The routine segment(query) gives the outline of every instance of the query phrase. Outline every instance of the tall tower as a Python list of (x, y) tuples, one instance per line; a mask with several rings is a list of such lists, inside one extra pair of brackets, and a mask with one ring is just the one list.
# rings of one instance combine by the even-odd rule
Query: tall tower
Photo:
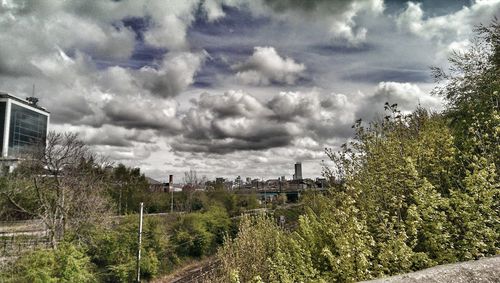
[(295, 165), (295, 170), (294, 179), (297, 180), (301, 180), (302, 178), (302, 167), (300, 162), (297, 162)]

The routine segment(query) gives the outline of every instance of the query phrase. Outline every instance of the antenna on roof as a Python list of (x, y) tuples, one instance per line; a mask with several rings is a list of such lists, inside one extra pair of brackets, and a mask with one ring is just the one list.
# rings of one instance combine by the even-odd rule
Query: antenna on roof
[(32, 96), (31, 97), (27, 97), (26, 100), (34, 106), (37, 106), (38, 100), (39, 99), (35, 97), (35, 84), (33, 84), (32, 92)]

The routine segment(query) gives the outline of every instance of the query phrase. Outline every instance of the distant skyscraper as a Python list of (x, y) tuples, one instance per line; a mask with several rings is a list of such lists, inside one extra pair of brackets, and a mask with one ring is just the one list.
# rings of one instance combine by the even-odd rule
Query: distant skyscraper
[(297, 180), (301, 180), (302, 178), (302, 167), (300, 162), (297, 162), (295, 165), (295, 170), (294, 179)]

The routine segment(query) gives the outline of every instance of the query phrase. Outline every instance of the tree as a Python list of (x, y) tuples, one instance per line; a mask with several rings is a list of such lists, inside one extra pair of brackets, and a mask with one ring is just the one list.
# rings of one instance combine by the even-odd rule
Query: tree
[(93, 273), (92, 265), (89, 258), (80, 248), (68, 243), (64, 243), (56, 250), (38, 250), (22, 255), (9, 270), (11, 276), (0, 276), (2, 282), (83, 282), (95, 282), (96, 279)]
[(272, 268), (270, 260), (277, 251), (278, 243), (284, 234), (278, 228), (274, 220), (264, 215), (260, 215), (253, 217), (248, 215), (244, 215), (241, 220), (237, 237), (233, 239), (228, 237), (223, 245), (219, 250), (217, 256), (220, 261), (220, 274), (217, 275), (217, 282), (254, 282), (259, 278), (263, 279), (265, 282), (269, 282), (270, 269)]
[(450, 67), (447, 73), (438, 67), (433, 69), (436, 80), (445, 82), (445, 84), (436, 88), (435, 93), (446, 98), (447, 104), (446, 115), (451, 120), (451, 124), (457, 138), (456, 146), (462, 151), (463, 164), (467, 167), (473, 160), (473, 155), (482, 155), (487, 157), (499, 167), (500, 157), (500, 149), (499, 145), (500, 131), (500, 25), (496, 17), (489, 26), (480, 25), (476, 29), (476, 35), (470, 48), (464, 52), (455, 52), (449, 57)]
[[(136, 275), (136, 258), (138, 247), (137, 234), (139, 222), (136, 216), (125, 216), (112, 226), (106, 227), (94, 227), (86, 232), (86, 243), (91, 261), (96, 264), (100, 275), (103, 282), (132, 282)], [(143, 225), (143, 236), (141, 250), (142, 255), (140, 264), (141, 278), (145, 280), (150, 279), (160, 272), (161, 264), (160, 260), (166, 262), (173, 252), (170, 248), (165, 225), (156, 219), (148, 217), (145, 217)]]
[(448, 103), (445, 113), (455, 137), (456, 156), (457, 164), (454, 168), (458, 177), (454, 182), (455, 189), (450, 198), (451, 210), (449, 214), (452, 222), (451, 230), (453, 240), (456, 244), (457, 256), (461, 261), (480, 257), (498, 251), (500, 209), (500, 176), (498, 171), (500, 164), (500, 114), (499, 110), (500, 98), (500, 22), (495, 18), (489, 26), (480, 25), (476, 30), (476, 35), (470, 48), (465, 52), (455, 52), (449, 59), (451, 67), (447, 72), (437, 68), (434, 69), (436, 80), (446, 82), (443, 86), (436, 88), (435, 92), (445, 97)]
[(69, 228), (76, 230), (96, 220), (109, 211), (108, 202), (103, 193), (106, 186), (106, 175), (103, 168), (106, 164), (104, 160), (100, 159), (73, 133), (60, 133), (50, 132), (47, 137), (46, 146), (41, 146), (32, 150), (30, 154), (25, 156), (13, 173), (7, 176), (6, 184), (1, 193), (15, 209), (33, 217), (41, 219), (48, 229), (49, 235), (53, 248), (57, 248), (57, 242), (64, 237), (65, 231)]
[(140, 172), (140, 168), (130, 168), (121, 163), (112, 169), (112, 173), (109, 181), (110, 185), (108, 190), (116, 205), (118, 214), (125, 214), (138, 211), (140, 202), (146, 202), (149, 196), (147, 190), (149, 186), (145, 176)]

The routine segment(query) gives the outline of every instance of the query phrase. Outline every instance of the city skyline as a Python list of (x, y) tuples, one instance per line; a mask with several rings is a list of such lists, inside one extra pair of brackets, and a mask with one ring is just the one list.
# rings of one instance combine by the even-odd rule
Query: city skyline
[(351, 126), (358, 117), (368, 121), (382, 114), (384, 102), (396, 103), (404, 113), (420, 105), (435, 111), (442, 110), (442, 98), (431, 95), (434, 85), (429, 66), (448, 67), (447, 58), (453, 50), (467, 49), (474, 25), (488, 24), (494, 16), (500, 14), (500, 0), (464, 1), (424, 1), (404, 2), (391, 0), (315, 1), (270, 0), (254, 1), (233, 0), (181, 1), (27, 1), (1, 0), (0, 5), (0, 40), (4, 43), (0, 49), (0, 91), (24, 98), (34, 93), (51, 114), (49, 128), (58, 131), (75, 131), (97, 152), (118, 163), (140, 168), (146, 175), (159, 180), (171, 174), (178, 176), (191, 169), (210, 178), (218, 176), (258, 176), (267, 178), (293, 174), (295, 161), (302, 161), (304, 179), (321, 176), (322, 160), (328, 160), (323, 148), (336, 148), (353, 137)]

